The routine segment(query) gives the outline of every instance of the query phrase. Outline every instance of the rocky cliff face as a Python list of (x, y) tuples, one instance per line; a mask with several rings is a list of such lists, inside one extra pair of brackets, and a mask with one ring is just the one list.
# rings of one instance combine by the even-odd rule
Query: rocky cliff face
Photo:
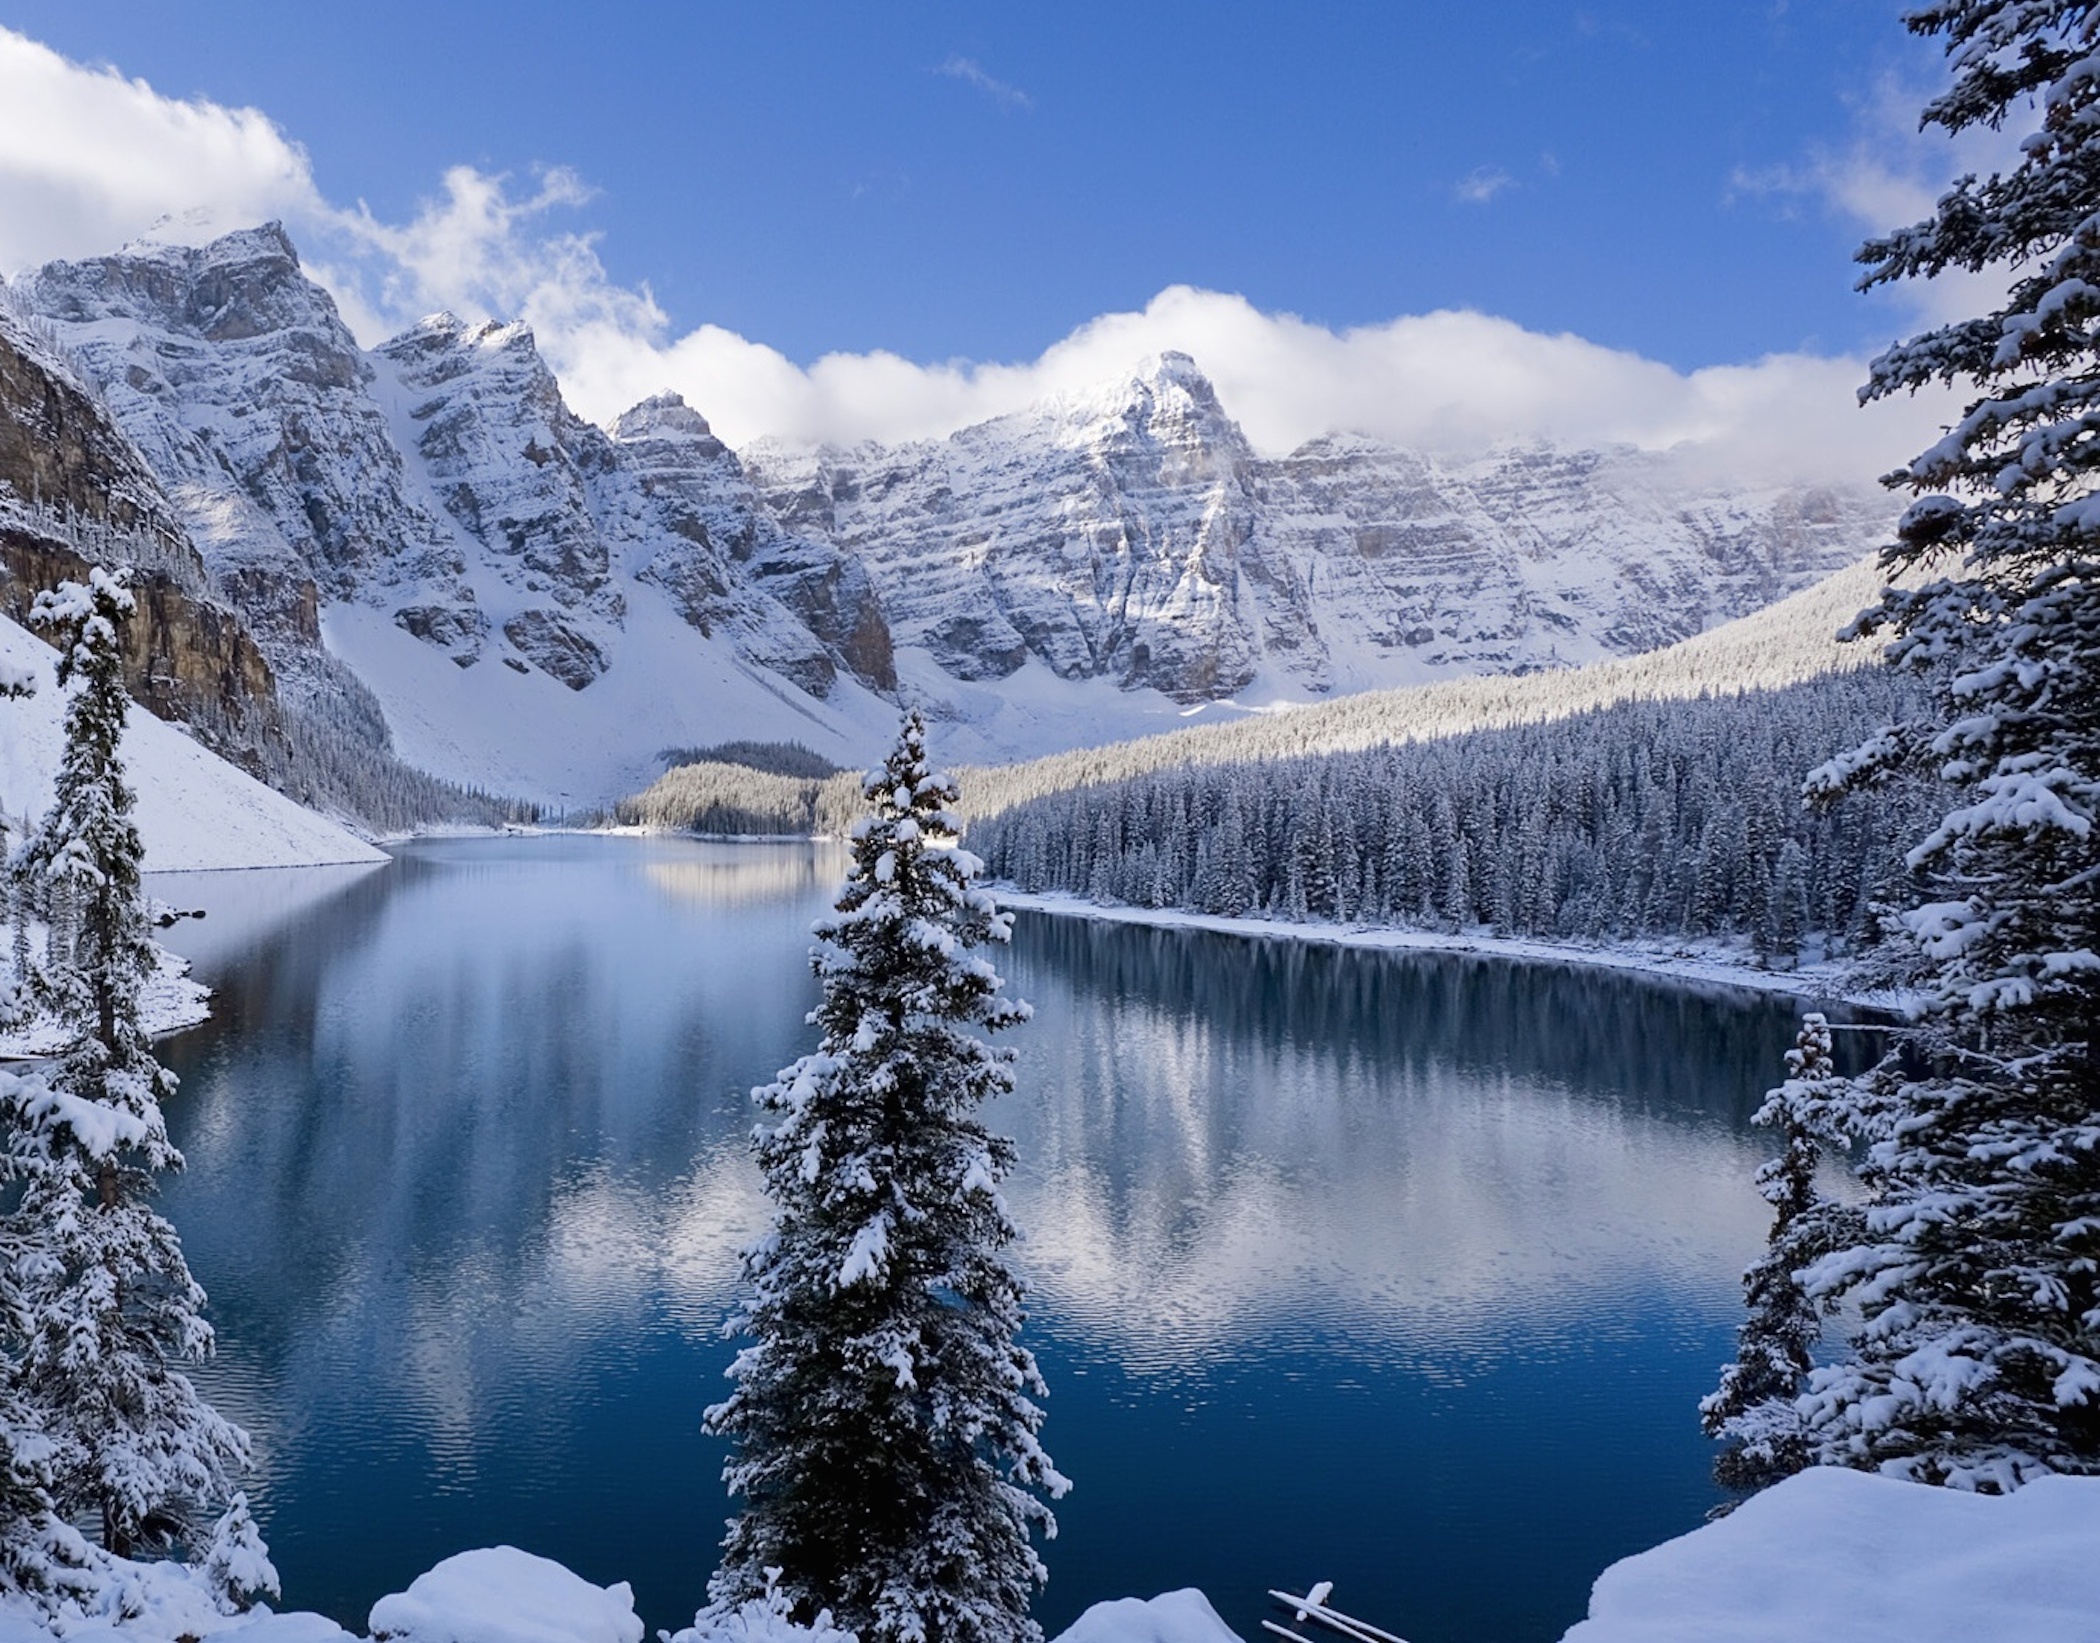
[(0, 290), (0, 572), (0, 611), (25, 624), (37, 593), (85, 576), (91, 565), (132, 565), (139, 609), (125, 633), (127, 682), (134, 696), (161, 718), (191, 724), (208, 744), (255, 769), (284, 732), (272, 671), (236, 611), (213, 596), (203, 562), (177, 520), (177, 511), (143, 457), (113, 424), (100, 402), (67, 361), (16, 315), (7, 293)]
[(1622, 451), (1515, 450), (1460, 464), (1346, 435), (1320, 439), (1279, 460), (1257, 457), (1190, 357), (1168, 353), (1119, 384), (916, 446), (793, 453), (762, 445), (750, 455), (765, 501), (789, 526), (837, 540), (869, 566), (900, 644), (919, 647), (956, 680), (1003, 679), (1033, 655), (1066, 679), (1101, 677), (1191, 703), (1226, 697), (1256, 681), (1304, 692), (1363, 689), (1449, 674), (1565, 665), (1664, 645), (1778, 598), (1859, 557), (1891, 517), (1879, 493), (1703, 485), (1670, 459)]
[(765, 500), (787, 528), (834, 541), (868, 568), (899, 644), (918, 647), (955, 679), (1004, 679), (1034, 655), (1065, 679), (1108, 677), (1127, 689), (1153, 687), (1182, 702), (1228, 696), (1255, 676), (1264, 617), (1256, 602), (1266, 569), (1246, 562), (1258, 519), (1252, 452), (1188, 357), (1168, 354), (1131, 383), (962, 431), (949, 439), (890, 449), (872, 446), (798, 456), (762, 448), (752, 458)]
[(194, 249), (153, 247), (77, 264), (52, 264), (24, 282), (23, 295), (83, 362), (173, 495), (224, 589), (247, 608), (289, 674), (319, 645), (318, 607), (330, 603), (366, 606), (464, 669), (491, 658), (584, 691), (618, 659), (635, 581), (662, 588), (705, 640), (718, 636), (748, 664), (823, 698), (841, 670), (888, 688), (888, 631), (866, 575), (828, 544), (796, 541), (762, 512), (738, 464), (695, 414), (668, 400), (644, 404), (611, 436), (572, 414), (524, 325), (474, 325), (436, 315), (370, 353), (361, 352), (325, 291), (306, 278), (283, 230), (271, 224)]
[(319, 605), (329, 599), (466, 602), (464, 563), (450, 532), (416, 494), (371, 388), (374, 374), (326, 293), (305, 278), (283, 230), (271, 225), (223, 238), (204, 248), (161, 247), (73, 264), (51, 264), (21, 282), (21, 292), (93, 378), (114, 417), (160, 477), (222, 591), (243, 610), (295, 695), (326, 694), (326, 674), (315, 666)]
[[(735, 633), (744, 652), (820, 697), (828, 693), (836, 662), (874, 690), (896, 688), (890, 626), (865, 567), (826, 536), (795, 535), (764, 506), (738, 458), (715, 437), (704, 418), (673, 393), (649, 398), (621, 416), (611, 428), (622, 468), (639, 488), (658, 545), (641, 574), (670, 593), (689, 620), (704, 633), (720, 628)], [(775, 610), (785, 610), (816, 642), (813, 646), (778, 622)]]
[(1894, 518), (1888, 501), (1878, 490), (1718, 486), (1670, 458), (1626, 449), (1569, 452), (1543, 448), (1512, 449), (1472, 462), (1450, 462), (1342, 435), (1319, 440), (1262, 469), (1264, 558), (1306, 593), (1302, 607), (1332, 686), (1352, 690), (1379, 676), (1524, 671), (1652, 650), (1770, 603), (1861, 557)]

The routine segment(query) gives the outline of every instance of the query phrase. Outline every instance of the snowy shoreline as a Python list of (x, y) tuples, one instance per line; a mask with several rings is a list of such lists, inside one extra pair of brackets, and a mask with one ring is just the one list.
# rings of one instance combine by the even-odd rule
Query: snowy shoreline
[[(211, 1016), (210, 989), (190, 977), (191, 962), (155, 943), (156, 970), (140, 987), (140, 1014), (147, 1031), (154, 1039), (201, 1024)], [(64, 1053), (74, 1036), (52, 1017), (40, 1015), (13, 1031), (0, 1032), (0, 1063), (41, 1060)]]
[(1256, 939), (1279, 939), (1358, 948), (1431, 952), (1543, 964), (1569, 964), (1643, 974), (1675, 983), (1776, 993), (1806, 1000), (1894, 1012), (1903, 1010), (1904, 997), (1887, 991), (1855, 988), (1849, 984), (1843, 966), (1826, 961), (1787, 971), (1758, 970), (1717, 945), (1694, 949), (1678, 944), (1591, 946), (1479, 934), (1454, 934), (1370, 925), (1311, 923), (1100, 903), (1066, 892), (1026, 892), (996, 883), (988, 886), (1002, 907), (1108, 922), (1204, 931)]

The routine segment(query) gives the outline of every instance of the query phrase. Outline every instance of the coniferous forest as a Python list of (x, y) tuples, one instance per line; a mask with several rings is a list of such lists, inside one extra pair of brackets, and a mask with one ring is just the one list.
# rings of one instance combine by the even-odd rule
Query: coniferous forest
[(1900, 717), (1918, 689), (1907, 678), (1879, 671), (1838, 675), (1777, 691), (1617, 704), (1556, 721), (1360, 751), (1168, 771), (1032, 799), (973, 825), (968, 838), (995, 876), (1030, 892), (1061, 891), (1124, 904), (1219, 914), (1347, 921), (1576, 941), (1640, 938), (1736, 941), (1773, 966), (1794, 963), (1810, 943), (1856, 952), (1879, 943), (1878, 908), (1902, 870), (1902, 844), (1931, 812), (1932, 788), (1922, 781), (1887, 786), (1855, 804), (1812, 811), (1800, 799), (1803, 777), (1832, 753)]

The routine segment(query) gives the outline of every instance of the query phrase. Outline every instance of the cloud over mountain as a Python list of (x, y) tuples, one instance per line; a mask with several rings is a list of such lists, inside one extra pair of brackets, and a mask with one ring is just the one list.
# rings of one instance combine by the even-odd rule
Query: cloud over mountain
[(195, 243), (235, 225), (281, 216), (368, 345), (433, 310), (530, 322), (572, 405), (600, 422), (665, 387), (682, 392), (733, 445), (768, 435), (796, 444), (933, 437), (1106, 378), (1146, 355), (1177, 349), (1198, 358), (1258, 449), (1277, 454), (1326, 431), (1351, 429), (1403, 444), (1461, 452), (1536, 438), (1578, 444), (1692, 445), (1725, 469), (1808, 478), (1881, 472), (1929, 439), (1948, 413), (1937, 401), (1855, 408), (1863, 360), (1795, 352), (1687, 371), (1567, 334), (1547, 335), (1480, 311), (1446, 310), (1340, 330), (1257, 307), (1241, 296), (1175, 284), (1137, 309), (1091, 318), (1032, 360), (916, 362), (884, 351), (828, 354), (807, 365), (717, 325), (678, 330), (648, 290), (610, 279), (588, 234), (562, 225), (591, 198), (584, 180), (558, 167), (525, 182), (458, 165), (409, 222), (393, 224), (323, 197), (302, 148), (263, 112), (168, 98), (112, 69), (81, 66), (20, 35), (0, 33), (0, 268), (15, 271), (53, 257), (90, 255), (142, 234)]

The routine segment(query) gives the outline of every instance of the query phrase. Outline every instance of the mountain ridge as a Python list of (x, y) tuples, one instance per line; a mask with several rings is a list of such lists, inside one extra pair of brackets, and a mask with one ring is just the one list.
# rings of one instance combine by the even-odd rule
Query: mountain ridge
[(12, 289), (87, 372), (168, 493), (223, 598), (244, 612), (289, 698), (317, 712), (380, 715), (404, 756), (454, 779), (563, 804), (632, 792), (656, 748), (745, 736), (799, 740), (855, 763), (907, 702), (927, 711), (962, 758), (1005, 759), (1138, 734), (1238, 700), (1300, 702), (1466, 674), (1563, 667), (1657, 647), (1790, 593), (1865, 551), (1894, 511), (1866, 487), (1724, 486), (1652, 453), (1520, 448), (1461, 463), (1337, 433), (1277, 459), (1259, 456), (1190, 355), (1155, 355), (1121, 377), (931, 441), (792, 452), (764, 443), (733, 452), (678, 395), (653, 395), (601, 428), (571, 411), (528, 326), (435, 316), (362, 350), (280, 226), (264, 225), (194, 248), (144, 247), (27, 274)]

